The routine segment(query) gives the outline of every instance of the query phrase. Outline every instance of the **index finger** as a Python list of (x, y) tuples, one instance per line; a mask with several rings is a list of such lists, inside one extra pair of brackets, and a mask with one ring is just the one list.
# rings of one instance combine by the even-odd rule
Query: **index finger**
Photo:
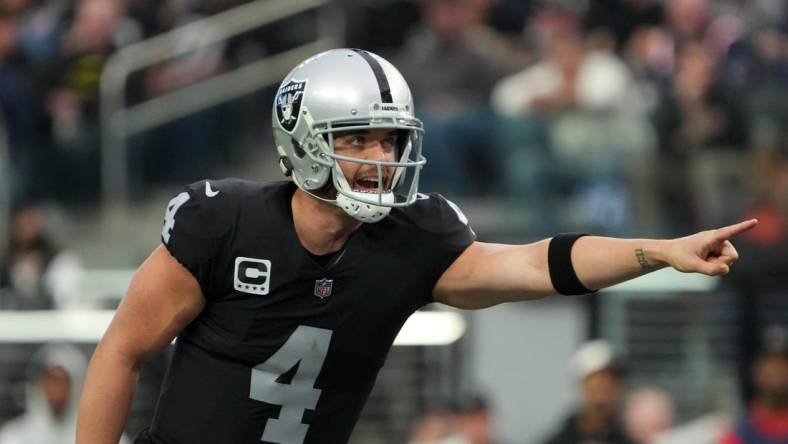
[(751, 219), (746, 221), (724, 227), (717, 229), (715, 234), (718, 240), (726, 240), (755, 227), (758, 223), (758, 219)]

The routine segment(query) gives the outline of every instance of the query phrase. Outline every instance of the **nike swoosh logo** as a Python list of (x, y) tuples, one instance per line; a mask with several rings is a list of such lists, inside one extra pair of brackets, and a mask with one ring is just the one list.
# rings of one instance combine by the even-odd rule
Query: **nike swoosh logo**
[(220, 193), (220, 191), (218, 190), (212, 190), (209, 181), (205, 181), (205, 192), (206, 196), (210, 197), (214, 197)]

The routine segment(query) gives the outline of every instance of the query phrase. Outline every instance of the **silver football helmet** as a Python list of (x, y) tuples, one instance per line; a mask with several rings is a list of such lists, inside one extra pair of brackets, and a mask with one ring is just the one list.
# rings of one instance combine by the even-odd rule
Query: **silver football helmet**
[[(388, 215), (392, 207), (411, 205), (416, 200), (420, 170), (427, 160), (421, 154), (423, 130), (422, 123), (414, 117), (413, 99), (406, 81), (393, 65), (378, 55), (359, 49), (334, 49), (315, 55), (295, 67), (285, 78), (278, 89), (273, 106), (273, 134), (283, 172), (292, 178), (297, 186), (316, 198), (334, 203), (361, 222), (376, 222)], [(338, 132), (380, 129), (398, 129), (398, 158), (392, 162), (368, 160), (334, 154), (334, 133)], [(354, 189), (342, 172), (337, 160), (373, 165), (377, 173), (377, 190)], [(390, 187), (385, 184), (385, 171), (394, 169)], [(325, 198), (324, 190), (331, 190), (332, 185), (337, 194)]]

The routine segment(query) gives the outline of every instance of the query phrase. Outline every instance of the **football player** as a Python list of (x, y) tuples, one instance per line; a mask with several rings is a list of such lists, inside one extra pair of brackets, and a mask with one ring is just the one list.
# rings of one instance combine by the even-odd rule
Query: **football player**
[(363, 50), (338, 49), (318, 54), (295, 67), (283, 81), (274, 100), (273, 129), (281, 167), (290, 180), (265, 184), (231, 179), (192, 183), (168, 203), (161, 237), (162, 243), (140, 267), (91, 361), (81, 403), (77, 439), (80, 444), (117, 443), (127, 417), (141, 363), (178, 338), (150, 427), (137, 438), (137, 443), (280, 443), (346, 443), (393, 341), (406, 319), (419, 308), (434, 301), (470, 310), (558, 294), (585, 294), (669, 265), (681, 271), (718, 275), (727, 273), (738, 254), (728, 239), (756, 224), (755, 220), (674, 240), (616, 239), (567, 233), (525, 246), (479, 243), (460, 209), (440, 195), (418, 193), (419, 172), (426, 161), (421, 153), (422, 125), (416, 117), (409, 88), (397, 69), (381, 57)]

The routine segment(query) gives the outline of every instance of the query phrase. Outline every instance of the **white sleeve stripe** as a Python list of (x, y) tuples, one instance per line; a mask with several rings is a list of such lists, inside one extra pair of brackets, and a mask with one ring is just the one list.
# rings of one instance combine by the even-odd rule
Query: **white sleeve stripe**
[(457, 205), (451, 201), (447, 199), (446, 200), (446, 201), (449, 205), (455, 212), (458, 218), (463, 224), (467, 226), (468, 224), (468, 219)]

